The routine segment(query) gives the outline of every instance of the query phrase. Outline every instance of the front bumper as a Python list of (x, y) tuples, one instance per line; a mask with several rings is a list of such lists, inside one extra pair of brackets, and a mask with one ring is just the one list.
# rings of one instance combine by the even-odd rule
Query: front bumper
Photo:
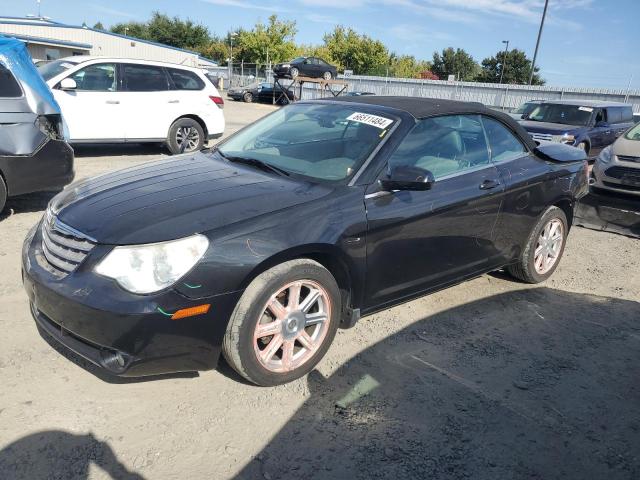
[(597, 188), (626, 194), (640, 196), (640, 164), (628, 162), (622, 162), (615, 160), (607, 164), (601, 164), (598, 160), (594, 165), (592, 172), (592, 185)]
[[(112, 374), (120, 376), (142, 376), (184, 371), (207, 370), (216, 367), (221, 350), (222, 341), (228, 321), (242, 292), (235, 292), (203, 298), (191, 299), (172, 289), (152, 295), (134, 295), (120, 288), (116, 283), (92, 273), (93, 267), (106, 253), (110, 247), (98, 246), (76, 271), (61, 279), (49, 272), (41, 248), (40, 228), (34, 228), (25, 241), (22, 256), (24, 287), (29, 298), (32, 314), (40, 329), (60, 344)], [(211, 304), (207, 314), (172, 321), (165, 313), (202, 304)]]

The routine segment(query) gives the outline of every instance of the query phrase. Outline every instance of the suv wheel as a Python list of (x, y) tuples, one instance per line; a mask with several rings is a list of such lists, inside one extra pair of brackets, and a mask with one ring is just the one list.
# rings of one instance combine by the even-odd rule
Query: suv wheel
[(257, 385), (270, 386), (286, 383), (301, 377), (309, 372), (325, 354), (333, 340), (340, 320), (341, 300), (337, 283), (331, 273), (318, 263), (307, 259), (299, 259), (286, 262), (269, 269), (255, 278), (244, 292), (233, 313), (223, 341), (223, 353), (229, 364), (241, 375)]
[(552, 206), (541, 217), (532, 231), (517, 263), (507, 267), (508, 272), (513, 276), (527, 283), (539, 283), (549, 278), (558, 266), (563, 253), (568, 232), (568, 224), (566, 216), (562, 209)]
[(169, 149), (172, 154), (186, 153), (199, 150), (203, 147), (204, 141), (204, 132), (202, 126), (196, 121), (190, 118), (182, 118), (175, 121), (170, 128), (167, 143)]

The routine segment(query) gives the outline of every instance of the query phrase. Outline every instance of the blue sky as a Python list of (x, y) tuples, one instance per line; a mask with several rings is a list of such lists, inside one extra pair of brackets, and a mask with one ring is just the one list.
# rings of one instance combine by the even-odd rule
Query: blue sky
[[(501, 40), (510, 40), (510, 48), (521, 48), (532, 57), (544, 0), (226, 0), (78, 0), (42, 0), (42, 14), (64, 23), (93, 25), (99, 19), (106, 26), (123, 21), (147, 19), (153, 10), (194, 20), (207, 26), (212, 33), (223, 34), (230, 29), (252, 26), (258, 20), (264, 20), (272, 13), (297, 22), (298, 30), (297, 41), (305, 43), (321, 43), (323, 34), (339, 23), (383, 41), (389, 49), (399, 54), (409, 54), (429, 60), (434, 51), (450, 46), (464, 48), (479, 61), (503, 48)], [(631, 88), (640, 89), (640, 57), (637, 46), (640, 15), (640, 0), (550, 0), (550, 6), (537, 63), (548, 84), (626, 89), (632, 75)], [(36, 12), (36, 0), (0, 0), (0, 10), (3, 15), (20, 16)]]

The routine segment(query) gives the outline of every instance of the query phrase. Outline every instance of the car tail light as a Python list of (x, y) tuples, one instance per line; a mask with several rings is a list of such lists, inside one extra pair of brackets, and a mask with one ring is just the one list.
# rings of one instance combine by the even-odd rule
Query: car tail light
[(224, 108), (224, 101), (222, 97), (218, 96), (209, 96), (209, 97), (220, 109)]
[(42, 133), (53, 139), (62, 139), (63, 136), (62, 119), (60, 115), (39, 115), (36, 120), (36, 124)]

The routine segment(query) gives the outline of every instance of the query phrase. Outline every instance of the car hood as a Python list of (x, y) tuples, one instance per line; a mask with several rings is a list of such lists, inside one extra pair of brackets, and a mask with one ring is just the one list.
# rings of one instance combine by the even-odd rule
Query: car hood
[(520, 125), (528, 132), (533, 133), (542, 133), (555, 134), (574, 133), (586, 127), (577, 126), (554, 123), (541, 122), (533, 121), (519, 121)]
[(324, 186), (262, 172), (252, 167), (227, 162), (214, 153), (199, 152), (150, 163), (87, 180), (71, 185), (52, 200), (50, 208), (60, 221), (101, 243), (119, 245), (152, 243), (174, 239), (209, 231), (314, 200), (328, 194), (332, 190)]
[(617, 155), (629, 156), (634, 157), (640, 157), (640, 141), (636, 140), (630, 140), (622, 136), (618, 138), (614, 145), (614, 153)]

